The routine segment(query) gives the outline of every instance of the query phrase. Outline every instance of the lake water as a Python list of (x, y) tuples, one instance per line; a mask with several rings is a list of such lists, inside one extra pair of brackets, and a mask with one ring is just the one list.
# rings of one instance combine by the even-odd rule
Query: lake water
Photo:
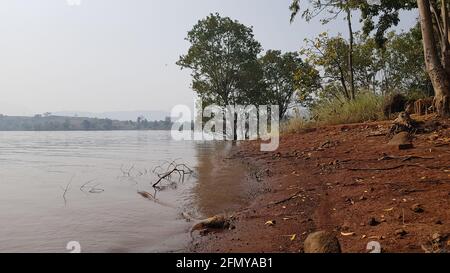
[[(213, 143), (180, 142), (172, 141), (169, 132), (139, 131), (119, 131), (115, 132), (0, 132), (0, 252), (69, 252), (66, 248), (68, 241), (80, 242), (82, 252), (177, 252), (186, 250), (190, 242), (189, 230), (192, 225), (180, 216), (183, 211), (200, 218), (235, 209), (247, 202), (241, 181), (245, 176), (245, 169), (237, 164), (222, 164), (219, 155), (226, 154), (229, 145)], [(174, 189), (168, 189), (157, 193), (158, 202), (154, 202), (137, 195), (138, 190), (153, 193), (151, 184), (157, 180), (152, 170), (164, 161), (175, 159), (195, 169), (195, 174), (187, 178)]]

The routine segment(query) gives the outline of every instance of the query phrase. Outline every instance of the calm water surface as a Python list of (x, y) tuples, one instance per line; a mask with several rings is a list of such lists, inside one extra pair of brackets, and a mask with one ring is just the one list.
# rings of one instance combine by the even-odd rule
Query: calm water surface
[[(79, 241), (83, 252), (169, 252), (184, 251), (190, 242), (188, 232), (192, 224), (185, 221), (180, 215), (184, 212), (203, 217), (233, 209), (245, 203), (241, 180), (245, 174), (242, 166), (221, 163), (218, 154), (225, 154), (228, 148), (224, 145), (210, 143), (178, 142), (172, 141), (168, 132), (120, 131), (116, 132), (0, 132), (0, 252), (68, 252), (65, 247), (69, 241)], [(196, 174), (174, 189), (158, 192), (159, 204), (138, 196), (137, 191), (152, 191), (151, 183), (155, 181), (155, 176), (150, 172), (163, 161), (177, 158), (196, 169)], [(83, 192), (79, 188), (91, 180)], [(88, 192), (93, 185), (97, 190), (93, 193)], [(130, 177), (125, 173), (131, 168)]]

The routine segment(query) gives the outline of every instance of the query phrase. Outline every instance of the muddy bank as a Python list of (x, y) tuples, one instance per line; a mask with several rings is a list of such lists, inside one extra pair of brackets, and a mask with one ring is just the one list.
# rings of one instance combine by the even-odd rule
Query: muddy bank
[(260, 152), (258, 143), (245, 143), (233, 149), (223, 163), (238, 162), (251, 166), (251, 174), (261, 185), (251, 199), (249, 205), (236, 210), (233, 214), (233, 227), (226, 231), (209, 233), (205, 236), (196, 235), (191, 251), (196, 252), (302, 252), (305, 237), (314, 231), (323, 230), (334, 232), (338, 236), (343, 252), (366, 252), (367, 244), (372, 241), (379, 241), (384, 252), (423, 252), (438, 243), (441, 248), (450, 248), (449, 239), (450, 227), (450, 132), (448, 120), (442, 121), (436, 132), (417, 135), (413, 141), (414, 148), (400, 151), (397, 147), (387, 145), (388, 141), (385, 135), (391, 125), (387, 122), (329, 127), (283, 136), (279, 150), (273, 153)]

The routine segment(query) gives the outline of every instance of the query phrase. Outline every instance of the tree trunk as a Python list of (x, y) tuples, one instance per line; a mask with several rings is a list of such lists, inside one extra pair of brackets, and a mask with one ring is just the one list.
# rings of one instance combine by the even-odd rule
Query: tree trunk
[(419, 10), (421, 27), (423, 39), (424, 50), (426, 66), (435, 91), (435, 105), (438, 115), (445, 117), (450, 116), (450, 107), (449, 103), (450, 93), (450, 75), (447, 75), (443, 65), (440, 61), (438, 51), (434, 34), (432, 16), (429, 0), (417, 0)]
[(449, 39), (450, 39), (449, 35), (450, 27), (449, 23), (450, 17), (449, 19), (448, 4), (448, 0), (441, 0), (441, 11), (443, 30), (443, 36), (441, 48), (442, 63), (446, 72), (449, 77), (450, 75), (450, 44)]
[(349, 7), (347, 7), (347, 18), (349, 33), (349, 44), (348, 61), (350, 77), (350, 79), (351, 99), (353, 100), (356, 98), (355, 91), (354, 75), (353, 58), (353, 54), (354, 38), (352, 25), (351, 18), (351, 11)]

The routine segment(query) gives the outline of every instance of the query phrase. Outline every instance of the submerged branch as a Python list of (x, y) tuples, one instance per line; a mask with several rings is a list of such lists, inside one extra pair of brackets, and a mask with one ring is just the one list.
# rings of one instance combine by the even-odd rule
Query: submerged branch
[[(164, 165), (158, 166), (154, 169), (154, 173), (158, 176), (159, 179), (152, 185), (153, 188), (157, 188), (159, 184), (163, 181), (174, 182), (173, 177), (174, 175), (178, 175), (178, 182), (184, 182), (185, 177), (186, 175), (190, 175), (194, 173), (194, 171), (184, 163), (177, 163), (175, 159), (174, 161), (170, 162), (166, 162), (167, 166), (168, 167), (164, 168), (165, 166)], [(156, 171), (161, 169), (161, 170), (165, 169), (165, 171), (159, 173)]]

